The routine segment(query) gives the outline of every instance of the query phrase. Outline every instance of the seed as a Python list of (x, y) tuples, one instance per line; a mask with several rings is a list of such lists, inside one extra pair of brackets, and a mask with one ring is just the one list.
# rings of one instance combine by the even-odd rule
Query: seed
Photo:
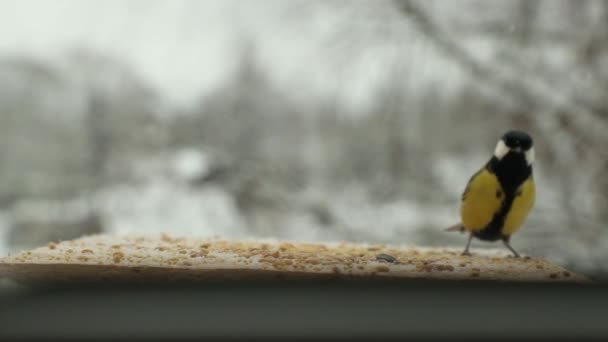
[(378, 272), (389, 272), (390, 269), (386, 266), (380, 266), (376, 267), (376, 269)]
[(398, 260), (396, 258), (390, 255), (382, 253), (383, 254), (378, 254), (376, 257), (377, 260), (383, 260), (390, 263), (394, 263)]

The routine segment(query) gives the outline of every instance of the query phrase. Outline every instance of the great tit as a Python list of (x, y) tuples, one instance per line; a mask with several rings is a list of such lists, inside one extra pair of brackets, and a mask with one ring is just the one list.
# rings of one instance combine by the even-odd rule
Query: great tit
[(521, 226), (535, 203), (535, 184), (533, 178), (532, 165), (534, 161), (534, 154), (533, 141), (530, 135), (524, 132), (514, 130), (505, 133), (497, 143), (493, 156), (485, 165), (470, 178), (461, 198), (461, 222), (445, 230), (452, 231), (469, 232), (468, 241), (462, 255), (470, 255), (469, 248), (473, 237), (486, 241), (495, 241), (501, 239), (506, 247), (512, 252), (515, 257), (520, 257), (509, 243), (511, 237)]

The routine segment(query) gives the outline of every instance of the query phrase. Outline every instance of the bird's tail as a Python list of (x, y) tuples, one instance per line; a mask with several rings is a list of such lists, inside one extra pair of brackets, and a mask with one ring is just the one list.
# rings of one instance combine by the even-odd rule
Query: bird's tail
[(461, 232), (461, 233), (465, 231), (465, 229), (462, 223), (457, 223), (443, 230), (448, 231), (456, 231)]

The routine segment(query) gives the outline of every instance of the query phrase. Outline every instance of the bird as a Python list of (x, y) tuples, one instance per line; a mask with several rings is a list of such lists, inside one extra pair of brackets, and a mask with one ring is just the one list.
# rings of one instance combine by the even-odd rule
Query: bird
[(510, 244), (511, 236), (518, 231), (534, 206), (536, 198), (536, 189), (532, 168), (535, 157), (532, 137), (528, 133), (517, 130), (509, 130), (499, 140), (491, 158), (484, 166), (471, 176), (461, 197), (460, 213), (461, 222), (447, 228), (447, 231), (469, 232), (467, 243), (462, 255), (470, 256), (469, 248), (474, 237), (483, 241), (493, 241), (502, 240), (504, 246), (510, 250), (514, 257), (519, 257), (519, 253)]

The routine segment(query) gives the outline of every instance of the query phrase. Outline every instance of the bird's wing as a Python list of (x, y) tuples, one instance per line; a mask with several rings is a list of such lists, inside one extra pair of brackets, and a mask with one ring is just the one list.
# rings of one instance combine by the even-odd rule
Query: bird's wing
[(485, 169), (483, 168), (479, 170), (476, 173), (471, 176), (461, 196), (461, 201), (463, 201), (464, 202), (468, 192), (469, 192), (470, 187), (473, 180), (476, 177)]
[(466, 230), (475, 231), (483, 230), (491, 221), (495, 214), (499, 209), (505, 197), (497, 177), (486, 168), (483, 168), (472, 176), (462, 196), (461, 211), (461, 215), (462, 223)]
[[(472, 175), (467, 184), (461, 196), (461, 201), (464, 202), (466, 198), (468, 192), (472, 181), (483, 169), (481, 169)], [(444, 229), (445, 231), (458, 232), (464, 232), (465, 228), (461, 221)]]

